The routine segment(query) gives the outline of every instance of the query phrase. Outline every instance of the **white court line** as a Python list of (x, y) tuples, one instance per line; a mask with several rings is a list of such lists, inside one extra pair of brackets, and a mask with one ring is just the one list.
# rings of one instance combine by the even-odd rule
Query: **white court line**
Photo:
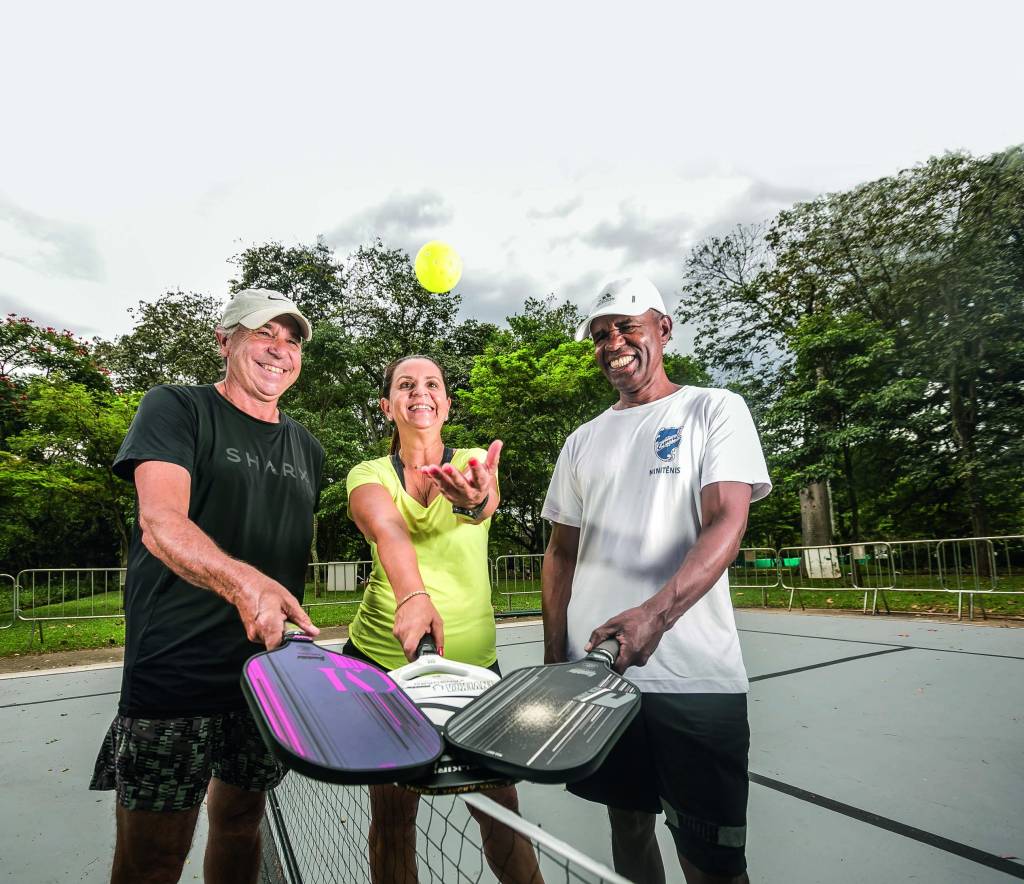
[(60, 667), (22, 672), (6, 673), (0, 674), (0, 680), (4, 680), (31, 677), (60, 675), (118, 668), (122, 667), (122, 662), (110, 662), (97, 664), (85, 664), (74, 666)]

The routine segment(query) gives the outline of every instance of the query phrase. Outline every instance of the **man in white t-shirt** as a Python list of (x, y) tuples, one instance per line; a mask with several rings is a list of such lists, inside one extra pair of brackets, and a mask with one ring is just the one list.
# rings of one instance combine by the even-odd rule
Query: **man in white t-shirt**
[(570, 435), (559, 456), (542, 512), (553, 524), (542, 579), (546, 663), (577, 659), (593, 646), (613, 635), (621, 644), (616, 666), (644, 692), (641, 711), (597, 774), (569, 788), (576, 794), (608, 805), (616, 871), (635, 881), (664, 882), (664, 868), (655, 836), (655, 814), (664, 810), (687, 882), (746, 882), (745, 839), (749, 735), (746, 704), (747, 682), (726, 577), (745, 531), (749, 504), (767, 495), (771, 486), (756, 430), (742, 397), (726, 390), (680, 386), (669, 380), (662, 359), (674, 325), (655, 286), (643, 277), (632, 277), (607, 284), (577, 331), (577, 340), (593, 336), (597, 364), (619, 394), (618, 403)]

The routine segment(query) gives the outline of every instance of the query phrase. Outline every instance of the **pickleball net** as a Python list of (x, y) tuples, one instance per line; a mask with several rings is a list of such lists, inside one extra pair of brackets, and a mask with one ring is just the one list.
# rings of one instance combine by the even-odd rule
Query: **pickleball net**
[[(263, 830), (261, 884), (326, 884), (336, 882), (370, 882), (368, 839), (370, 812), (368, 788), (359, 786), (338, 786), (308, 779), (292, 772), (270, 795)], [(485, 862), (479, 822), (470, 814), (470, 808), (526, 838), (533, 847), (545, 883), (629, 884), (609, 868), (494, 802), (483, 793), (421, 797), (417, 821), (416, 853), (419, 883), (451, 884), (502, 881)]]

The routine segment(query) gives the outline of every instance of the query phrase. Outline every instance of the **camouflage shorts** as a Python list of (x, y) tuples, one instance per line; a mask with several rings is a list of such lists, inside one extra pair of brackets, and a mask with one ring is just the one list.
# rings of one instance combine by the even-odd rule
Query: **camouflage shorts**
[(248, 791), (265, 791), (276, 786), (284, 777), (284, 770), (265, 747), (250, 713), (244, 710), (215, 715), (166, 719), (130, 718), (118, 715), (108, 730), (99, 753), (90, 787), (94, 790), (116, 790), (118, 802), (128, 810), (179, 811), (194, 808), (202, 801), (211, 777)]

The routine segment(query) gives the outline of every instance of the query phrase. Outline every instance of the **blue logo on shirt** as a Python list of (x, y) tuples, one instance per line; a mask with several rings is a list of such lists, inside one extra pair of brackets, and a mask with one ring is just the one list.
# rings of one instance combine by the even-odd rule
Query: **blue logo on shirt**
[(659, 429), (655, 438), (655, 452), (659, 459), (668, 462), (673, 460), (680, 445), (682, 426), (677, 427), (668, 427)]

